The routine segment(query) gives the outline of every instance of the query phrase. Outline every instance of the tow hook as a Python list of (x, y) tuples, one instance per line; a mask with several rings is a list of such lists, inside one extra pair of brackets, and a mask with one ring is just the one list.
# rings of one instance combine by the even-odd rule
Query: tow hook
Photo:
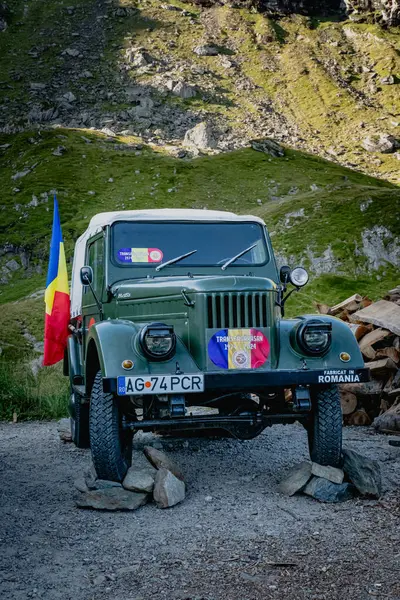
[(311, 409), (311, 400), (309, 388), (303, 386), (299, 386), (294, 389), (293, 394), (293, 410), (297, 412), (309, 412)]

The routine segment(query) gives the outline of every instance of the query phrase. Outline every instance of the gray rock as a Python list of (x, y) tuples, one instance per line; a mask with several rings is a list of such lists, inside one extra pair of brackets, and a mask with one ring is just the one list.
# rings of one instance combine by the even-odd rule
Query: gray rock
[(309, 480), (311, 476), (311, 463), (304, 461), (292, 467), (286, 476), (281, 482), (278, 487), (279, 492), (286, 495), (291, 496), (302, 489), (306, 485)]
[(87, 486), (89, 490), (95, 490), (96, 486), (97, 474), (94, 466), (92, 462), (91, 464), (84, 474), (84, 479)]
[(4, 32), (7, 28), (7, 23), (5, 19), (4, 18), (0, 18), (0, 32)]
[(21, 267), (19, 263), (14, 259), (13, 259), (5, 263), (5, 267), (11, 271), (16, 271), (20, 269)]
[(344, 479), (344, 473), (342, 469), (337, 468), (330, 466), (324, 466), (313, 462), (311, 470), (312, 474), (318, 477), (324, 478), (334, 483), (338, 484), (342, 484)]
[(67, 55), (73, 57), (77, 57), (80, 55), (80, 51), (78, 49), (70, 48), (66, 48), (62, 53), (63, 55)]
[(179, 82), (173, 87), (172, 92), (173, 94), (182, 98), (183, 99), (189, 99), (196, 96), (196, 92), (197, 93), (195, 88), (183, 82)]
[(63, 95), (63, 99), (67, 100), (68, 103), (74, 102), (76, 99), (75, 95), (70, 91), (69, 91), (64, 94)]
[(323, 478), (317, 477), (313, 477), (303, 490), (305, 494), (310, 496), (321, 502), (330, 503), (335, 503), (345, 501), (351, 499), (353, 496), (353, 486), (349, 483), (335, 484)]
[(183, 501), (185, 497), (185, 484), (168, 470), (163, 468), (162, 468), (156, 472), (153, 496), (158, 508), (169, 508)]
[(67, 149), (63, 146), (61, 145), (59, 146), (51, 153), (55, 156), (61, 156), (66, 153)]
[(113, 488), (120, 488), (122, 487), (121, 483), (120, 483), (113, 481), (100, 479), (96, 479), (95, 483), (95, 487), (93, 489), (97, 490), (101, 490)]
[(88, 492), (90, 490), (89, 489), (86, 484), (84, 476), (79, 476), (74, 482), (74, 486), (79, 492), (84, 493)]
[(12, 181), (13, 179), (14, 181), (24, 177), (30, 173), (30, 169), (26, 169), (26, 170), (18, 172), (11, 177)]
[(183, 481), (184, 479), (183, 474), (177, 465), (163, 452), (157, 449), (150, 446), (145, 446), (143, 451), (145, 456), (153, 466), (157, 469), (164, 469), (170, 471), (174, 476)]
[(134, 467), (130, 467), (126, 475), (122, 485), (125, 489), (136, 492), (149, 493), (153, 492), (155, 477), (157, 470), (143, 469), (138, 470)]
[(139, 48), (128, 48), (125, 53), (126, 60), (130, 66), (136, 68), (148, 66), (154, 63), (154, 61), (150, 55), (144, 50)]
[(283, 157), (285, 153), (284, 149), (275, 141), (267, 138), (262, 140), (251, 140), (250, 143), (251, 147), (256, 151), (263, 152), (271, 156), (276, 158)]
[(199, 46), (194, 47), (193, 52), (199, 56), (215, 56), (219, 54), (219, 50), (216, 46), (212, 45), (199, 45)]
[(207, 122), (201, 122), (191, 129), (187, 131), (184, 138), (183, 145), (190, 148), (200, 149), (215, 148), (217, 144), (217, 140), (211, 127)]
[(369, 136), (363, 140), (362, 145), (364, 149), (370, 152), (393, 153), (399, 146), (398, 142), (392, 135), (388, 134), (381, 134), (377, 135), (373, 135)]
[(394, 77), (391, 75), (380, 78), (380, 81), (382, 85), (393, 85), (395, 82)]
[(64, 418), (60, 420), (59, 420), (57, 424), (57, 430), (59, 434), (61, 440), (65, 442), (72, 442), (72, 438), (70, 420), (69, 418)]
[(34, 91), (38, 90), (42, 90), (46, 88), (46, 84), (42, 83), (38, 83), (32, 82), (30, 84), (30, 89)]
[(82, 494), (78, 499), (76, 503), (79, 508), (92, 508), (97, 510), (114, 511), (120, 510), (123, 511), (128, 511), (135, 510), (147, 502), (147, 494), (141, 494), (128, 491), (120, 487), (113, 487), (111, 488), (97, 490), (93, 490)]
[(374, 460), (365, 457), (352, 450), (343, 449), (343, 457), (344, 461), (343, 465), (343, 469), (346, 475), (355, 486), (361, 495), (371, 497), (379, 498), (382, 492), (382, 483), (380, 467), (378, 462)]

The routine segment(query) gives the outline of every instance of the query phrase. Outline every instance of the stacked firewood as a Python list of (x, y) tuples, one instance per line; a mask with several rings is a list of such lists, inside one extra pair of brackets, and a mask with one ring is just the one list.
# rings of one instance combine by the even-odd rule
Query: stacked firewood
[(366, 365), (370, 369), (371, 381), (366, 383), (345, 384), (341, 385), (341, 401), (345, 425), (369, 425), (373, 423), (376, 429), (383, 432), (400, 432), (400, 286), (388, 292), (383, 299), (376, 302), (357, 294), (332, 307), (322, 304), (317, 304), (317, 308), (320, 313), (335, 316), (347, 322), (357, 340)]

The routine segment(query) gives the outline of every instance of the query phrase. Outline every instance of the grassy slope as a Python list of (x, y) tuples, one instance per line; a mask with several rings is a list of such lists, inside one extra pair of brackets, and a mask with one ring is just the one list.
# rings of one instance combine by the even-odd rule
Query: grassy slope
[[(290, 149), (285, 158), (275, 159), (249, 149), (189, 161), (175, 159), (153, 148), (132, 149), (133, 139), (119, 138), (120, 150), (91, 131), (56, 130), (0, 136), (0, 144), (12, 144), (0, 152), (0, 245), (8, 243), (27, 248), (32, 254), (32, 267), (42, 266), (42, 273), (15, 271), (9, 284), (0, 288), (1, 317), (0, 344), (5, 359), (19, 359), (21, 374), (16, 378), (7, 367), (0, 368), (0, 415), (9, 417), (14, 409), (23, 416), (58, 415), (65, 400), (64, 387), (56, 402), (52, 390), (59, 386), (59, 368), (40, 373), (38, 381), (26, 374), (25, 362), (35, 356), (30, 342), (21, 335), (27, 330), (41, 340), (43, 307), (42, 299), (22, 299), (32, 292), (44, 287), (47, 252), (51, 222), (51, 194), (47, 203), (41, 195), (55, 188), (59, 198), (68, 260), (72, 257), (74, 241), (93, 214), (103, 210), (151, 207), (207, 207), (256, 214), (265, 218), (272, 233), (274, 246), (282, 254), (302, 259), (309, 249), (319, 257), (330, 244), (345, 276), (323, 275), (313, 279), (307, 289), (291, 298), (288, 314), (312, 310), (314, 300), (335, 302), (357, 291), (377, 297), (398, 281), (398, 273), (390, 266), (373, 275), (365, 273), (365, 260), (353, 254), (363, 229), (378, 225), (388, 226), (394, 235), (399, 235), (399, 190), (394, 185)], [(209, 67), (220, 82), (214, 99), (170, 100), (187, 109), (201, 109), (222, 114), (234, 127), (247, 116), (257, 114), (257, 101), (268, 98), (290, 119), (294, 120), (311, 147), (322, 153), (332, 144), (342, 152), (341, 157), (369, 173), (371, 156), (360, 152), (359, 140), (384, 121), (386, 130), (396, 130), (392, 123), (399, 112), (398, 86), (382, 86), (376, 98), (377, 108), (360, 106), (347, 91), (340, 89), (320, 64), (327, 52), (333, 53), (345, 70), (351, 64), (371, 59), (380, 77), (398, 67), (399, 36), (363, 25), (320, 23), (313, 30), (305, 19), (292, 18), (277, 23), (257, 14), (220, 8), (213, 13), (212, 37), (204, 21), (189, 25), (189, 20), (179, 20), (175, 13), (160, 10), (157, 2), (150, 0), (141, 6), (141, 16), (118, 21), (109, 36), (109, 49), (102, 60), (105, 74), (116, 57), (111, 45), (120, 41), (128, 29), (136, 33), (135, 43), (150, 47), (155, 54), (167, 51), (178, 60), (189, 58)], [(6, 82), (12, 69), (32, 68), (31, 81), (46, 81), (49, 66), (57, 66), (58, 54), (51, 46), (43, 63), (26, 58), (34, 42), (26, 37), (26, 29), (9, 32), (0, 37), (0, 51), (9, 58), (0, 65), (1, 79)], [(258, 86), (251, 95), (236, 88), (235, 82), (213, 57), (194, 58), (191, 51), (195, 37), (211, 37), (218, 43), (234, 46), (243, 72)], [(64, 6), (35, 0), (28, 14), (32, 27), (47, 19), (58, 18)], [(393, 156), (379, 155), (380, 164), (373, 169), (394, 182), (398, 181), (398, 162)], [(340, 48), (327, 42), (343, 39), (343, 27), (349, 27), (359, 37), (351, 55), (340, 54)], [(11, 81), (14, 89), (7, 91), (8, 97), (24, 98), (24, 82)], [(61, 47), (67, 46), (68, 23), (66, 19), (56, 38)], [(32, 172), (14, 183), (10, 176), (37, 163)], [(303, 209), (304, 217), (290, 220), (290, 228), (286, 227), (287, 214)], [(366, 84), (362, 74), (351, 83), (362, 92)], [(52, 151), (61, 144), (68, 149), (63, 157), (54, 157)], [(152, 19), (154, 30), (144, 30), (142, 18)], [(26, 206), (37, 196), (39, 206)], [(138, 79), (144, 83), (152, 77), (144, 74)], [(287, 193), (293, 187), (299, 188), (296, 196)], [(0, 256), (0, 269), (9, 258)], [(174, 49), (167, 44), (173, 38), (177, 43)], [(363, 212), (359, 205), (372, 200)], [(82, 2), (67, 2), (83, 9)], [(362, 120), (366, 124), (362, 132), (359, 125)], [(89, 145), (81, 136), (91, 139)]]

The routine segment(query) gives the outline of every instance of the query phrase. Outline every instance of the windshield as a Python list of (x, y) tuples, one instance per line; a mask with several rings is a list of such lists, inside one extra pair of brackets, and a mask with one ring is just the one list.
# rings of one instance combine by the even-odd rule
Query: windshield
[(160, 265), (183, 255), (188, 255), (177, 262), (173, 262), (170, 267), (166, 265), (166, 269), (173, 267), (186, 268), (194, 266), (222, 266), (235, 256), (252, 246), (249, 250), (239, 257), (230, 265), (229, 269), (248, 265), (259, 266), (269, 261), (269, 257), (262, 226), (258, 223), (242, 222), (217, 223), (201, 222), (118, 222), (113, 225), (112, 245), (114, 262), (121, 266), (154, 266), (154, 269)]

